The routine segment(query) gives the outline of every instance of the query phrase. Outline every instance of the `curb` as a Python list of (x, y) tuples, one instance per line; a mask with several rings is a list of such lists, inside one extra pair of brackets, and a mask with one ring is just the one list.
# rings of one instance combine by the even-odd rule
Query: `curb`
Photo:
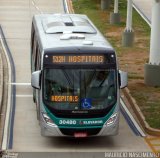
[[(7, 42), (2, 28), (0, 24), (0, 32), (2, 48), (3, 49), (6, 60), (7, 65), (7, 81), (6, 85), (8, 89), (7, 89), (5, 98), (6, 97), (7, 98), (6, 103), (5, 121), (3, 131), (3, 136), (2, 145), (1, 149), (4, 150), (8, 149), (12, 149), (13, 139), (13, 127), (14, 121), (15, 107), (16, 97), (15, 99), (16, 90), (15, 85), (7, 84), (10, 83), (15, 82), (16, 78), (15, 73), (15, 68), (13, 59), (9, 48)], [(6, 87), (5, 89), (2, 90), (6, 90)]]
[(158, 129), (151, 128), (147, 122), (146, 122), (145, 118), (138, 105), (136, 102), (136, 100), (132, 97), (128, 88), (126, 88), (122, 90), (127, 99), (131, 106), (131, 107), (136, 115), (141, 125), (147, 134), (149, 134), (155, 136), (160, 136), (160, 130)]
[[(160, 130), (158, 129), (151, 128), (147, 122), (146, 122), (145, 118), (136, 102), (136, 100), (132, 97), (128, 88), (126, 88), (122, 90), (127, 99), (131, 106), (131, 107), (136, 115), (136, 116), (144, 130), (147, 134), (155, 136), (160, 136)], [(74, 13), (73, 5), (72, 4), (72, 0), (67, 0), (67, 2), (69, 13)]]
[(0, 51), (0, 110), (1, 112), (2, 105), (3, 91), (3, 63), (1, 53)]

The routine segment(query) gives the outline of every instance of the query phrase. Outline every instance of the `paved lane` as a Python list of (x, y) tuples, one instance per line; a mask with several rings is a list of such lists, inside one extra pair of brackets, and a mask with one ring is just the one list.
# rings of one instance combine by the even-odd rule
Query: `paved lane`
[[(42, 137), (40, 134), (40, 129), (38, 123), (36, 119), (36, 113), (35, 106), (32, 101), (32, 88), (28, 86), (17, 86), (16, 110), (15, 117), (14, 131), (13, 142), (13, 151), (39, 151), (43, 152), (56, 151), (116, 151), (150, 151), (149, 147), (148, 147), (143, 138), (135, 136), (122, 116), (120, 122), (120, 132), (118, 136), (113, 137), (80, 139), (56, 138), (52, 138)], [(41, 12), (46, 13), (54, 13), (63, 12), (63, 4), (61, 0), (37, 0), (33, 1), (25, 0), (11, 0), (13, 1), (0, 0), (0, 21), (4, 30), (10, 48), (15, 62), (16, 70), (16, 79), (18, 83), (26, 83), (30, 82), (30, 51), (29, 47), (30, 43), (30, 37), (31, 19), (33, 14), (37, 14)]]
[[(22, 112), (24, 109), (24, 105), (22, 108), (22, 105), (20, 109), (20, 106), (17, 111), (17, 112), (21, 113), (19, 115), (19, 119), (22, 120), (27, 120), (27, 122), (31, 124), (29, 125), (30, 129), (29, 130), (25, 124), (20, 121), (16, 120), (17, 124), (19, 124), (15, 130), (18, 134), (18, 137), (14, 139), (14, 146), (13, 150), (17, 151), (21, 151), (52, 152), (66, 152), (70, 151), (74, 152), (79, 151), (92, 151), (97, 152), (104, 151), (102, 152), (109, 151), (148, 151), (149, 149), (145, 143), (144, 139), (140, 137), (135, 136), (132, 132), (127, 126), (123, 117), (121, 117), (120, 129), (120, 133), (118, 136), (106, 137), (101, 137), (82, 139), (60, 138), (41, 137), (39, 128), (38, 124), (36, 120), (36, 116), (31, 118), (30, 115), (31, 114), (34, 115), (34, 110), (36, 110), (32, 107), (26, 109), (30, 111), (30, 114), (24, 114)], [(18, 98), (17, 104), (21, 104), (24, 100), (24, 98)]]

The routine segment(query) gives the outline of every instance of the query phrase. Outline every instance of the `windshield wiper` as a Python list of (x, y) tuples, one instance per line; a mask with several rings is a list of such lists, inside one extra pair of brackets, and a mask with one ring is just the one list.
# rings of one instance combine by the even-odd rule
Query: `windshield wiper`
[(86, 88), (90, 87), (89, 86), (89, 85), (93, 79), (95, 75), (96, 71), (96, 69), (94, 69), (92, 76), (88, 79), (85, 85), (87, 85)]
[(69, 85), (72, 87), (73, 87), (72, 83), (68, 75), (64, 69), (62, 69), (62, 73), (63, 72), (65, 77), (66, 77), (67, 80)]
[(105, 77), (101, 82), (98, 87), (101, 87), (105, 81), (106, 79)]

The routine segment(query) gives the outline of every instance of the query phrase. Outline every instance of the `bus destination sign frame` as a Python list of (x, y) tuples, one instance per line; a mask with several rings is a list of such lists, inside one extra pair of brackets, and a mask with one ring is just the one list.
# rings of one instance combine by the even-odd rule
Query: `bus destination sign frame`
[(54, 54), (50, 55), (52, 54), (48, 55), (45, 55), (44, 59), (45, 63), (49, 64), (58, 65), (73, 65), (71, 64), (78, 65), (82, 64), (87, 65), (95, 64), (98, 65), (103, 65), (107, 62), (106, 60), (106, 56), (103, 54), (97, 55), (97, 54), (81, 55), (70, 54), (64, 55), (65, 54), (61, 55)]

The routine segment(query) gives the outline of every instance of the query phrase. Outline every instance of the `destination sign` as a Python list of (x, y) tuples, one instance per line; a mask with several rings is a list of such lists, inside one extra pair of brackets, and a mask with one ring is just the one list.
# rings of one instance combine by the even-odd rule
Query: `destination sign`
[(92, 63), (95, 64), (103, 64), (105, 60), (103, 55), (81, 55), (83, 56), (75, 55), (68, 55), (66, 56), (62, 55), (64, 56), (60, 55), (54, 55), (56, 56), (52, 56), (52, 62), (55, 64), (68, 64), (72, 63), (70, 64), (77, 63), (92, 64)]
[(51, 96), (51, 101), (56, 102), (78, 102), (79, 101), (79, 97), (77, 96)]

